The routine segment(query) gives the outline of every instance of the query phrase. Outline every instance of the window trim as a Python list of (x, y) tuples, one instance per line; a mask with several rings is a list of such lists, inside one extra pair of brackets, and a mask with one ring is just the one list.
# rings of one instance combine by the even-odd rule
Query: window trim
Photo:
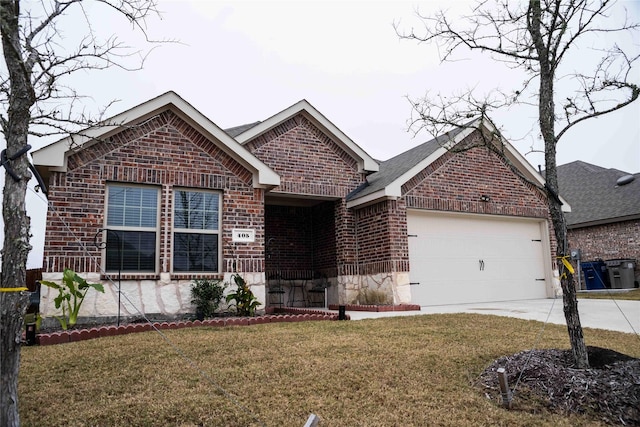
[[(217, 275), (222, 274), (222, 264), (223, 260), (222, 253), (222, 234), (223, 226), (222, 219), (224, 194), (222, 190), (200, 188), (180, 187), (173, 187), (171, 197), (171, 220), (170, 243), (170, 253), (171, 267), (170, 272), (172, 276), (190, 276)], [(217, 235), (217, 271), (175, 271), (175, 237), (176, 233), (200, 234)], [(186, 228), (178, 228), (175, 226), (176, 212), (176, 198), (179, 191), (214, 194), (218, 194), (218, 226), (217, 230)]]
[[(107, 270), (107, 246), (108, 230), (119, 231), (137, 231), (154, 232), (156, 236), (155, 241), (155, 250), (154, 271), (135, 271), (127, 270), (121, 272), (122, 276), (140, 278), (147, 278), (153, 276), (158, 276), (160, 271), (161, 223), (162, 187), (157, 185), (132, 183), (128, 182), (107, 181), (105, 187), (103, 225), (101, 257), (101, 269), (107, 275), (119, 272), (116, 270)], [(137, 188), (154, 189), (157, 195), (156, 208), (156, 227), (108, 226), (109, 194), (111, 187)]]

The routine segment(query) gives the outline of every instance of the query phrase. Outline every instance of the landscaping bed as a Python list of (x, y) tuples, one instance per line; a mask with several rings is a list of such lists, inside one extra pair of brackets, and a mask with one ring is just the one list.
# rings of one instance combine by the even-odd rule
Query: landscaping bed
[(563, 413), (581, 413), (595, 416), (605, 423), (615, 425), (640, 425), (640, 360), (612, 350), (589, 346), (588, 350), (590, 369), (573, 369), (573, 358), (570, 350), (549, 349), (526, 351), (498, 359), (491, 364), (480, 376), (479, 383), (494, 401), (502, 401), (496, 370), (501, 367), (505, 367), (512, 388), (518, 383), (516, 409), (526, 409), (527, 403), (542, 402), (551, 409)]
[(226, 316), (202, 320), (193, 320), (153, 322), (130, 323), (117, 326), (113, 325), (105, 325), (88, 328), (45, 332), (36, 335), (36, 345), (49, 345), (88, 340), (102, 337), (122, 335), (153, 330), (167, 330), (206, 326), (220, 327), (229, 326), (244, 326), (268, 323), (331, 320), (338, 320), (338, 314), (315, 310), (310, 310), (302, 308), (278, 308), (265, 315), (250, 317), (240, 317)]

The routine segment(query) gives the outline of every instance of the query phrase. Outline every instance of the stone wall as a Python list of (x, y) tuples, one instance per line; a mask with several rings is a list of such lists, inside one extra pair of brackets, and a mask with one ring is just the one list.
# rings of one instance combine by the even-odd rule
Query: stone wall
[[(90, 283), (102, 283), (105, 290), (104, 294), (89, 288), (78, 316), (85, 317), (107, 317), (111, 318), (118, 313), (118, 286), (121, 290), (120, 311), (122, 318), (139, 318), (143, 316), (148, 316), (154, 319), (171, 319), (182, 318), (186, 314), (194, 314), (195, 310), (191, 303), (191, 280), (175, 280), (167, 273), (162, 273), (159, 280), (121, 280), (120, 285), (116, 276), (107, 280), (99, 273), (86, 273), (81, 276)], [(242, 273), (243, 277), (247, 283), (251, 283), (250, 289), (262, 304), (257, 311), (264, 312), (266, 299), (264, 273)], [(62, 314), (55, 307), (54, 300), (58, 294), (57, 290), (42, 285), (41, 289), (40, 312), (43, 317), (49, 317)], [(43, 273), (43, 280), (61, 283), (62, 273)], [(227, 283), (233, 283), (230, 272), (222, 276)], [(228, 308), (224, 300), (220, 308), (222, 312)], [(232, 284), (225, 292), (230, 292), (236, 288)]]

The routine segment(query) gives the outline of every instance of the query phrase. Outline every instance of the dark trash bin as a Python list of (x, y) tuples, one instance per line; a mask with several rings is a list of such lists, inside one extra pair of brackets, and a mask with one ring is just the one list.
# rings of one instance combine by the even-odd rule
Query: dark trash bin
[(608, 269), (610, 284), (611, 282), (611, 288), (618, 289), (625, 289), (632, 288), (636, 285), (634, 284), (635, 276), (634, 278), (635, 260), (629, 259), (616, 259), (604, 261)]
[(582, 262), (581, 267), (585, 280), (585, 285), (587, 290), (605, 289), (609, 287), (609, 278), (607, 274), (607, 266), (604, 261), (600, 260), (598, 261)]

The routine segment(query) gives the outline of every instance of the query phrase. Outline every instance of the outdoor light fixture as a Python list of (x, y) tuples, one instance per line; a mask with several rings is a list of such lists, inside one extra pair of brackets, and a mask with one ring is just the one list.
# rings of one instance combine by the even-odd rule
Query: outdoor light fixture
[(489, 195), (484, 195), (484, 194), (480, 196), (480, 201), (485, 202), (489, 202), (491, 199)]

